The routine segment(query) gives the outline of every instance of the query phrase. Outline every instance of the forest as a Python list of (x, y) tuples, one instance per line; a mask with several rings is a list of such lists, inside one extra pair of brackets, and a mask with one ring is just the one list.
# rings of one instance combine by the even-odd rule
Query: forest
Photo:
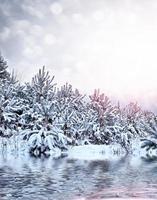
[(55, 76), (50, 77), (50, 73), (43, 66), (32, 79), (31, 81), (24, 84), (19, 82), (15, 74), (16, 73), (8, 73), (8, 66), (2, 55), (0, 57), (0, 152), (6, 152), (9, 148), (13, 153), (19, 151), (19, 152), (26, 151), (32, 156), (39, 157), (53, 155), (53, 152), (58, 151), (64, 152), (68, 150), (69, 147), (83, 145), (107, 145), (118, 144), (127, 154), (131, 154), (133, 151), (133, 144), (135, 140), (140, 141), (140, 147), (145, 149), (149, 158), (156, 159), (157, 155), (151, 156), (150, 152), (157, 150), (157, 117), (155, 113), (143, 110), (137, 102), (130, 102), (125, 106), (121, 106), (120, 103), (113, 104), (106, 94), (101, 93), (99, 89), (95, 90), (92, 95), (82, 94), (78, 89), (74, 89), (72, 85), (67, 83), (58, 89), (58, 87), (55, 81)]

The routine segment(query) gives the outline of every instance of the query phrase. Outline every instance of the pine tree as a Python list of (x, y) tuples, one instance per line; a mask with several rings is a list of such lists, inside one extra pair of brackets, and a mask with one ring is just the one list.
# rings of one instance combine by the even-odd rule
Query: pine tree
[(115, 117), (117, 112), (117, 108), (114, 106), (112, 104), (109, 98), (102, 93), (102, 95), (99, 90), (95, 90), (93, 94), (89, 96), (90, 98), (90, 102), (89, 109), (91, 109), (93, 113), (93, 118), (95, 118), (96, 119), (95, 124), (91, 138), (92, 141), (96, 144), (108, 144), (112, 142), (112, 135), (114, 130), (112, 130), (115, 124)]
[(146, 154), (146, 159), (150, 160), (157, 159), (157, 117), (154, 113), (146, 111), (145, 110), (144, 115), (145, 119), (144, 128), (147, 133), (147, 135), (143, 138), (141, 138), (142, 143), (140, 147), (145, 149), (147, 153)]
[(43, 68), (39, 70), (38, 74), (35, 75), (32, 79), (32, 87), (34, 90), (37, 100), (37, 101), (41, 102), (40, 101), (43, 97), (44, 99), (48, 97), (49, 96), (51, 96), (50, 93), (53, 93), (54, 86), (57, 85), (53, 83), (54, 77), (53, 75), (52, 79), (49, 74), (49, 71), (45, 71), (45, 66), (43, 66)]
[(117, 130), (118, 130), (115, 136), (115, 142), (120, 144), (126, 151), (128, 153), (132, 151), (132, 145), (135, 138), (138, 139), (136, 138), (142, 137), (146, 135), (146, 132), (144, 127), (145, 125), (145, 121), (142, 109), (141, 108), (136, 102), (131, 102), (123, 108), (122, 109), (119, 105), (118, 107), (117, 120)]
[(7, 71), (8, 66), (6, 61), (4, 59), (0, 53), (0, 80), (5, 80), (9, 79), (10, 76), (8, 72)]
[(84, 109), (83, 100), (84, 96), (80, 94), (80, 93), (77, 89), (73, 90), (72, 85), (71, 85), (67, 83), (63, 86), (62, 86), (60, 90), (58, 90), (56, 95), (57, 97), (57, 108), (58, 122), (61, 126), (64, 131), (64, 134), (71, 138), (73, 138), (77, 144), (77, 140), (79, 140), (81, 136), (83, 125), (83, 121), (84, 113), (83, 115)]

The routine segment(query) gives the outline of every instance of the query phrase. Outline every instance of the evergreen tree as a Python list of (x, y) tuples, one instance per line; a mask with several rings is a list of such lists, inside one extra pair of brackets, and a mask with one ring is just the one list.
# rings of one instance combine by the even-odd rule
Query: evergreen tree
[(76, 144), (80, 138), (81, 138), (83, 118), (84, 114), (84, 106), (83, 102), (84, 96), (80, 94), (80, 93), (77, 89), (73, 90), (72, 85), (71, 85), (67, 83), (61, 87), (62, 88), (58, 90), (56, 96), (56, 107), (57, 115), (56, 122), (57, 120), (59, 125), (60, 123), (60, 128), (65, 132), (63, 133), (74, 140), (74, 139)]
[(144, 111), (145, 122), (144, 126), (145, 130), (147, 133), (147, 135), (143, 138), (141, 138), (142, 143), (140, 147), (145, 149), (147, 153), (146, 154), (147, 159), (153, 160), (151, 159), (157, 159), (157, 117), (154, 113), (146, 111), (145, 113)]
[(39, 103), (42, 98), (47, 98), (47, 97), (52, 95), (54, 88), (55, 85), (57, 85), (53, 83), (54, 77), (53, 75), (52, 79), (49, 74), (49, 71), (45, 71), (45, 66), (43, 66), (43, 68), (39, 70), (38, 74), (35, 75), (32, 79), (32, 87), (36, 96), (36, 99)]
[(0, 53), (0, 80), (3, 80), (1, 81), (9, 79), (10, 76), (7, 70), (8, 66), (6, 61), (4, 59)]
[(113, 128), (115, 124), (116, 118), (117, 108), (113, 105), (112, 104), (109, 98), (102, 93), (102, 95), (99, 90), (95, 90), (93, 94), (90, 97), (90, 99), (89, 110), (90, 108), (93, 114), (93, 117), (95, 120), (93, 131), (91, 138), (92, 141), (96, 144), (108, 144), (112, 142), (112, 139), (114, 131)]

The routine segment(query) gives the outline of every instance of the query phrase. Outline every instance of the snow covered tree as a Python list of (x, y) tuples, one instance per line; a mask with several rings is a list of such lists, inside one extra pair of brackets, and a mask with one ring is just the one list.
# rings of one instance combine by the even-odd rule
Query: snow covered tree
[(99, 90), (95, 90), (93, 95), (90, 96), (90, 101), (89, 108), (93, 114), (93, 118), (95, 118), (95, 120), (93, 130), (91, 137), (91, 140), (93, 140), (93, 143), (100, 144), (108, 144), (112, 142), (113, 127), (115, 123), (116, 118), (117, 108), (111, 104), (111, 102), (107, 96), (105, 96), (105, 94), (101, 94)]
[(147, 136), (154, 135), (157, 133), (157, 116), (152, 112), (145, 111), (143, 112), (144, 120), (144, 124), (143, 122), (145, 131), (147, 134)]
[(4, 82), (0, 87), (0, 115), (1, 121), (0, 119), (1, 133), (1, 137), (6, 136), (8, 130), (10, 129), (10, 132), (15, 129), (16, 129), (16, 125), (18, 121), (18, 118), (19, 110), (21, 110), (22, 106), (20, 102), (16, 96), (16, 86), (11, 84), (8, 84), (8, 82)]
[(127, 152), (131, 152), (132, 150), (132, 143), (134, 139), (142, 137), (147, 134), (144, 127), (145, 121), (142, 109), (141, 108), (137, 103), (132, 102), (123, 108), (121, 108), (119, 107), (117, 115), (117, 122), (118, 131), (116, 135), (115, 136), (115, 141), (121, 145)]
[(38, 70), (40, 71), (38, 72), (39, 73), (32, 78), (32, 87), (35, 93), (37, 100), (38, 101), (40, 102), (41, 98), (47, 98), (50, 93), (52, 93), (54, 89), (54, 86), (57, 85), (53, 83), (54, 77), (53, 75), (52, 79), (49, 74), (49, 71), (46, 72), (45, 69), (44, 65), (43, 68)]
[(9, 79), (10, 75), (7, 70), (8, 66), (6, 61), (4, 59), (0, 53), (0, 80), (3, 81)]
[(56, 123), (56, 118), (58, 117), (57, 106), (57, 102), (55, 97), (54, 95), (53, 99), (48, 97), (50, 96), (41, 97), (39, 102), (36, 98), (33, 104), (32, 103), (32, 95), (31, 97), (32, 92), (34, 92), (34, 89), (32, 90), (29, 84), (27, 84), (28, 93), (30, 93), (29, 98), (31, 99), (30, 102), (30, 108), (29, 106), (21, 116), (21, 118), (20, 122), (24, 128), (20, 132), (21, 135), (23, 135), (23, 138), (28, 144), (30, 154), (35, 156), (48, 155), (54, 152), (58, 149), (58, 151), (61, 150), (66, 149), (69, 142), (71, 142), (71, 141), (68, 137), (63, 134), (64, 132), (59, 127)]
[(60, 127), (64, 132), (64, 134), (71, 138), (77, 143), (77, 140), (79, 140), (81, 136), (81, 131), (82, 131), (81, 127), (80, 129), (83, 118), (84, 105), (83, 102), (84, 96), (80, 94), (80, 92), (76, 89), (77, 90), (73, 90), (72, 85), (71, 85), (67, 83), (63, 86), (62, 86), (60, 90), (58, 89), (56, 96), (57, 100), (57, 117), (56, 121)]
[(50, 78), (49, 72), (45, 72), (45, 67), (41, 68), (38, 73), (32, 80), (32, 83), (26, 83), (20, 93), (19, 91), (18, 94), (21, 98), (24, 106), (24, 111), (20, 117), (19, 122), (20, 125), (22, 129), (27, 129), (34, 130), (39, 126), (41, 127), (46, 125), (43, 124), (47, 122), (52, 118), (53, 118), (52, 108), (53, 104), (55, 91), (54, 88), (55, 84), (53, 84), (53, 81), (54, 77)]
[[(147, 152), (147, 158), (150, 159), (157, 159), (157, 117), (154, 113), (146, 111), (147, 112), (144, 112), (145, 119), (145, 123), (144, 126), (145, 130), (147, 133), (147, 135), (141, 139), (142, 142), (141, 147), (145, 149)], [(154, 154), (151, 153), (154, 152)]]
[(114, 105), (106, 95), (98, 90), (95, 90), (93, 94), (88, 97), (80, 93), (78, 89), (73, 89), (72, 85), (67, 83), (60, 88), (56, 89), (54, 81), (54, 76), (51, 78), (49, 73), (44, 67), (32, 78), (32, 82), (21, 85), (16, 78), (15, 73), (9, 74), (7, 71), (7, 64), (1, 55), (0, 58), (0, 139), (10, 139), (15, 135), (19, 137), (28, 147), (30, 154), (38, 157), (40, 156), (62, 151), (67, 149), (69, 145), (100, 144), (105, 144), (107, 145), (117, 143), (129, 153), (132, 148), (132, 141), (137, 138), (142, 140), (142, 148), (145, 148), (149, 155), (150, 151), (157, 151), (157, 118), (155, 113), (143, 111), (137, 103), (132, 102), (123, 108)]
[(137, 103), (132, 102), (128, 104), (124, 109), (123, 114), (124, 112), (124, 117), (126, 120), (127, 125), (129, 130), (132, 134), (140, 134), (139, 129), (137, 128), (140, 117), (141, 117), (142, 111), (140, 107)]

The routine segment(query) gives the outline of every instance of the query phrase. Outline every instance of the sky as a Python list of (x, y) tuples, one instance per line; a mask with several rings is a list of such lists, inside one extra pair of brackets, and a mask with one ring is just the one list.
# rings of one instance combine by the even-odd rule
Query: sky
[(8, 62), (10, 70), (14, 69), (22, 82), (30, 81), (32, 77), (37, 73), (38, 69), (45, 65), (52, 75), (55, 75), (55, 81), (60, 85), (69, 82), (75, 87), (84, 92), (90, 92), (99, 87), (106, 95), (116, 98), (123, 102), (137, 100), (146, 108), (157, 109), (156, 101), (157, 99), (157, 55), (157, 0), (43, 0), (0, 0), (0, 50)]

